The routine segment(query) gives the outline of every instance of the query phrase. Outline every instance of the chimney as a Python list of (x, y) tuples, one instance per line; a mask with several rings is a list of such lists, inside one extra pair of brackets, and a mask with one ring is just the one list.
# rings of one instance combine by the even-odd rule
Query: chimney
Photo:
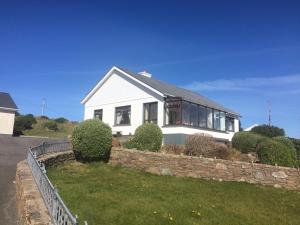
[(152, 76), (153, 75), (145, 71), (141, 71), (143, 72), (139, 72), (138, 74), (146, 77), (151, 78)]

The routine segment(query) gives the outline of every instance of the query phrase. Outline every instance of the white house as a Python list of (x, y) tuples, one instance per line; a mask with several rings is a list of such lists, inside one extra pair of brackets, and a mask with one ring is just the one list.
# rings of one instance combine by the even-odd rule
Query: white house
[(137, 127), (144, 123), (155, 123), (161, 128), (164, 135), (164, 143), (168, 143), (179, 144), (184, 142), (187, 135), (197, 133), (202, 133), (211, 135), (217, 139), (230, 141), (234, 133), (239, 131), (239, 114), (205, 97), (193, 92), (155, 79), (148, 72), (142, 72), (137, 74), (121, 68), (114, 66), (108, 72), (84, 98), (81, 102), (84, 106), (84, 119), (98, 118), (111, 126), (114, 134), (125, 135), (133, 135)]
[(18, 109), (16, 105), (11, 97), (8, 93), (0, 92), (0, 134), (7, 134), (12, 135), (13, 133), (14, 122), (15, 118), (15, 114)]

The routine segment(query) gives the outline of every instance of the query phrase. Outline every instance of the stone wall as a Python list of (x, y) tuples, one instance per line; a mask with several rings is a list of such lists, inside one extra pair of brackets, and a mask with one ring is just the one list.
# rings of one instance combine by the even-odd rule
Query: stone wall
[(119, 164), (125, 166), (142, 170), (148, 172), (161, 175), (170, 175), (182, 177), (189, 177), (211, 179), (222, 181), (241, 181), (250, 183), (254, 183), (266, 185), (271, 185), (277, 187), (282, 187), (293, 190), (300, 190), (300, 173), (299, 169), (252, 163), (231, 161), (227, 160), (204, 158), (166, 154), (150, 152), (144, 152), (135, 150), (131, 150), (119, 148), (113, 148), (111, 154), (110, 164)]

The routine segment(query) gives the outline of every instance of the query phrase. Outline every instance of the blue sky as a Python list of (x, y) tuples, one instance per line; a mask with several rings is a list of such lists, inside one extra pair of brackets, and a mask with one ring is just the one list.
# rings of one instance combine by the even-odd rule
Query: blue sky
[(79, 101), (113, 65), (118, 65), (137, 72), (145, 70), (153, 74), (155, 78), (194, 90), (239, 112), (242, 116), (242, 126), (246, 127), (256, 123), (267, 123), (269, 102), (272, 107), (272, 123), (285, 129), (289, 136), (300, 137), (300, 1), (294, 1), (216, 1), (210, 1), (206, 3), (194, 1), (104, 1), (7, 1), (0, 4), (0, 90), (11, 93), (22, 113), (41, 114), (41, 99), (46, 98), (46, 114), (50, 117), (64, 116), (72, 120), (83, 120), (83, 108)]

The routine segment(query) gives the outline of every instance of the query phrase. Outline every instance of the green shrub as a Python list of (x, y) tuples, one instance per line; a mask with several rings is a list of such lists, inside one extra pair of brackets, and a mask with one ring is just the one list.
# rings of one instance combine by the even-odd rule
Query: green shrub
[(43, 124), (43, 127), (53, 131), (57, 131), (58, 129), (57, 123), (54, 121), (50, 120), (46, 122)]
[(276, 136), (278, 137), (273, 137), (272, 139), (285, 145), (289, 148), (294, 149), (295, 149), (295, 147), (293, 141), (292, 142), (289, 138), (282, 136)]
[(267, 139), (260, 143), (258, 155), (261, 163), (269, 164), (273, 165), (276, 164), (280, 166), (287, 166), (291, 167), (295, 165), (296, 164), (295, 151), (293, 148), (289, 148), (288, 146), (281, 142), (275, 140), (269, 139)]
[(136, 144), (134, 140), (135, 139), (130, 139), (124, 142), (122, 143), (124, 144), (122, 144), (124, 148), (131, 149), (136, 148)]
[(41, 119), (49, 120), (49, 117), (44, 115), (40, 116)]
[(161, 130), (156, 124), (150, 123), (146, 123), (142, 125), (141, 125), (136, 129), (135, 134), (133, 139), (126, 144), (124, 145), (131, 145), (131, 147), (135, 146), (134, 147), (139, 150), (157, 151), (161, 149), (163, 135)]
[(67, 119), (63, 117), (60, 117), (53, 120), (58, 123), (64, 123), (69, 121)]
[(187, 155), (196, 156), (203, 156), (207, 157), (215, 148), (215, 143), (213, 137), (203, 134), (194, 134), (188, 136), (185, 143), (186, 153)]
[(265, 125), (259, 125), (261, 126), (257, 126), (253, 128), (252, 128), (251, 132), (254, 132), (263, 136), (269, 137), (284, 136), (285, 136), (285, 132), (284, 129), (274, 126)]
[(109, 159), (112, 143), (112, 132), (110, 127), (98, 119), (91, 119), (80, 123), (75, 127), (73, 131), (71, 140), (73, 145), (73, 149), (76, 159), (84, 161), (107, 160)]
[(14, 126), (14, 135), (18, 135), (23, 134), (23, 131), (28, 129), (32, 129), (32, 125), (37, 123), (36, 119), (35, 118), (32, 114), (26, 114), (28, 115), (24, 115), (16, 116)]
[(292, 138), (289, 139), (293, 142), (293, 143), (296, 150), (297, 157), (299, 161), (300, 164), (300, 139)]
[(257, 149), (257, 145), (265, 139), (267, 139), (266, 138), (260, 135), (250, 132), (242, 131), (244, 132), (239, 132), (235, 133), (232, 139), (232, 147), (237, 149), (243, 153), (255, 152), (259, 149)]

